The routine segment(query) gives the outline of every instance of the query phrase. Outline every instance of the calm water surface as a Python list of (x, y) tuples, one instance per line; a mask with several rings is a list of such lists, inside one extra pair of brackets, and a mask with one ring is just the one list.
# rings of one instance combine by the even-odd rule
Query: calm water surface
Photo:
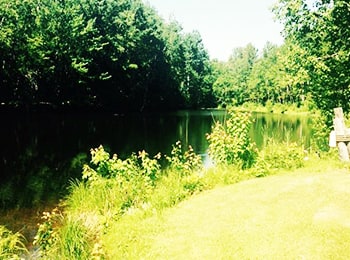
[[(55, 200), (64, 194), (69, 180), (80, 177), (82, 163), (89, 161), (89, 150), (102, 144), (110, 153), (117, 153), (119, 157), (124, 158), (137, 151), (145, 150), (151, 155), (158, 153), (169, 154), (173, 143), (179, 140), (185, 145), (192, 145), (195, 151), (205, 157), (207, 147), (206, 134), (210, 132), (212, 126), (215, 121), (224, 121), (227, 115), (224, 110), (201, 110), (199, 111), (181, 111), (173, 113), (130, 114), (126, 115), (86, 114), (54, 115), (50, 114), (22, 115), (4, 114), (0, 115), (0, 119), (2, 123), (0, 130), (0, 170), (1, 174), (0, 191), (0, 204), (2, 208), (27, 207)], [(265, 114), (253, 114), (255, 122), (251, 131), (252, 139), (256, 142), (258, 147), (262, 146), (267, 136), (277, 140), (288, 140), (301, 142), (308, 146), (310, 134), (308, 117)]]

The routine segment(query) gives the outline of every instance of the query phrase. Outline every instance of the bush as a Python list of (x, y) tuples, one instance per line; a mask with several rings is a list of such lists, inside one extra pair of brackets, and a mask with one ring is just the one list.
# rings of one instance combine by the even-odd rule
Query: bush
[(327, 123), (327, 118), (324, 114), (323, 116), (318, 110), (312, 118), (312, 130), (311, 147), (317, 152), (328, 152), (329, 150), (329, 142), (328, 144), (329, 138), (329, 134), (331, 130), (331, 128)]
[[(91, 190), (96, 190), (96, 193), (102, 195), (102, 200), (107, 199), (100, 191), (104, 191), (107, 196), (112, 188), (111, 193), (117, 195), (120, 206), (114, 208), (117, 210), (127, 210), (127, 208), (134, 206), (138, 206), (146, 201), (147, 197), (153, 189), (160, 174), (160, 165), (158, 161), (160, 157), (159, 153), (152, 160), (145, 151), (139, 152), (138, 155), (133, 154), (128, 158), (124, 160), (119, 159), (115, 153), (110, 159), (110, 156), (101, 145), (99, 148), (91, 149), (92, 161), (91, 159), (92, 166), (84, 165), (83, 172), (83, 179), (87, 180), (87, 185), (91, 187)], [(92, 189), (94, 185), (96, 189)]]
[(174, 145), (173, 145), (171, 153), (171, 156), (165, 156), (166, 159), (169, 163), (169, 168), (174, 171), (178, 172), (181, 176), (185, 176), (189, 175), (195, 171), (199, 170), (202, 168), (202, 164), (201, 157), (195, 153), (192, 147), (193, 146), (189, 146), (187, 151), (182, 151), (182, 146), (180, 141), (179, 141)]
[(83, 174), (83, 178), (90, 182), (94, 182), (98, 177), (98, 176), (109, 179), (110, 178), (122, 178), (130, 182), (135, 176), (141, 176), (147, 180), (152, 185), (156, 180), (160, 171), (160, 165), (157, 160), (160, 159), (160, 154), (156, 155), (154, 159), (150, 159), (148, 154), (144, 151), (139, 152), (138, 155), (132, 154), (128, 159), (124, 160), (119, 159), (115, 153), (110, 159), (109, 153), (104, 150), (103, 145), (95, 149), (91, 149), (91, 162), (93, 166), (91, 167), (88, 165), (84, 165)]
[(305, 155), (305, 151), (296, 143), (289, 143), (287, 142), (277, 143), (272, 139), (268, 139), (264, 148), (260, 151), (258, 156), (257, 161), (252, 170), (255, 172), (255, 177), (261, 177), (266, 176), (275, 172), (276, 170), (281, 169), (291, 170), (302, 167), (304, 165)]
[(247, 112), (235, 112), (231, 110), (228, 113), (229, 117), (225, 123), (216, 122), (211, 133), (207, 135), (207, 139), (209, 142), (208, 154), (217, 165), (223, 164), (226, 165), (238, 165), (243, 169), (250, 168), (255, 162), (257, 154), (257, 150), (254, 143), (252, 143), (249, 134), (250, 128), (252, 124), (251, 114)]

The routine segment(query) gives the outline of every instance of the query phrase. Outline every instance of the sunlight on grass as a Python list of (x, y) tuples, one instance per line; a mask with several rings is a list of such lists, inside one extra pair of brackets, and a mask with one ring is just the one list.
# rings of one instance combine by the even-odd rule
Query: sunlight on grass
[(291, 173), (287, 173), (260, 179), (254, 179), (210, 191), (206, 191), (166, 211), (162, 214), (154, 214), (148, 217), (140, 216), (130, 216), (112, 227), (105, 236), (106, 248), (112, 252), (112, 258), (135, 259), (290, 259), (345, 259), (350, 253), (350, 188), (350, 176), (347, 169), (333, 169), (324, 174), (317, 171), (323, 167), (323, 173), (327, 163), (320, 162), (320, 166), (307, 167)]

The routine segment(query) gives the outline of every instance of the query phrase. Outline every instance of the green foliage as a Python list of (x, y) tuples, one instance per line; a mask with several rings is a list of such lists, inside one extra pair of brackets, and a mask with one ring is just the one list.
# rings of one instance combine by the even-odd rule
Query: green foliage
[(220, 104), (224, 106), (232, 104), (233, 105), (239, 105), (243, 104), (246, 100), (247, 92), (246, 93), (249, 78), (254, 64), (257, 58), (257, 50), (250, 43), (246, 47), (242, 48), (238, 48), (234, 49), (233, 53), (227, 63), (215, 63), (216, 73), (216, 81), (214, 82), (213, 89), (214, 93)]
[(200, 156), (196, 154), (191, 146), (189, 146), (188, 150), (183, 152), (182, 150), (182, 146), (180, 141), (178, 141), (173, 147), (171, 152), (171, 156), (165, 156), (166, 159), (169, 163), (169, 168), (172, 170), (177, 172), (181, 174), (181, 176), (187, 176), (194, 172), (194, 171), (198, 171), (202, 167), (202, 163), (201, 158)]
[(329, 113), (335, 107), (343, 107), (345, 112), (350, 111), (349, 99), (350, 95), (349, 87), (350, 77), (346, 72), (350, 70), (349, 55), (350, 46), (348, 39), (350, 35), (349, 24), (350, 13), (349, 4), (342, 0), (332, 2), (328, 1), (318, 1), (314, 2), (305, 0), (278, 0), (273, 9), (276, 17), (284, 26), (285, 43), (279, 47), (268, 42), (265, 46), (260, 56), (254, 56), (251, 46), (236, 49), (228, 62), (223, 63), (213, 62), (216, 80), (213, 86), (214, 93), (218, 100), (219, 104), (225, 107), (229, 105), (238, 106), (246, 102), (252, 102), (264, 105), (271, 104), (294, 105), (308, 109), (316, 107), (324, 113)]
[(312, 132), (311, 145), (312, 149), (316, 152), (327, 152), (329, 149), (329, 136), (331, 129), (331, 128), (327, 123), (328, 121), (325, 115), (321, 114), (318, 110), (312, 117)]
[(115, 155), (111, 156), (102, 146), (91, 150), (91, 165), (83, 166), (83, 176), (84, 182), (75, 182), (71, 184), (71, 192), (64, 202), (65, 215), (59, 214), (56, 209), (50, 213), (44, 212), (43, 217), (44, 221), (40, 226), (34, 243), (40, 246), (43, 256), (59, 256), (64, 259), (104, 259), (104, 249), (100, 239), (105, 229), (124, 216), (151, 207), (159, 209), (173, 205), (187, 197), (205, 188), (198, 172), (201, 168), (201, 161), (200, 156), (196, 155), (191, 147), (186, 151), (182, 151), (181, 143), (177, 142), (173, 147), (171, 155), (165, 157), (169, 161), (169, 165), (162, 175), (159, 161), (160, 157), (159, 153), (153, 160), (144, 150), (137, 155), (133, 154), (123, 161)]
[(221, 185), (231, 184), (254, 177), (260, 177), (274, 173), (279, 169), (294, 169), (303, 166), (305, 154), (302, 149), (295, 144), (288, 143), (280, 144), (269, 141), (263, 151), (258, 152), (249, 139), (249, 132), (251, 121), (251, 114), (229, 111), (229, 117), (224, 124), (217, 123), (213, 128), (213, 132), (208, 135), (209, 145), (209, 152), (216, 163), (215, 167), (208, 169), (203, 169), (200, 157), (195, 154), (191, 146), (186, 151), (179, 142), (173, 145), (170, 156), (164, 156), (168, 163), (166, 168), (162, 169), (159, 163), (160, 155), (152, 158), (144, 151), (134, 154), (124, 160), (119, 159), (116, 154), (112, 156), (101, 146), (91, 150), (91, 163), (83, 167), (83, 181), (72, 182), (70, 192), (63, 204), (66, 214), (44, 213), (44, 222), (40, 225), (36, 240), (42, 251), (43, 256), (50, 258), (52, 256), (68, 259), (107, 259), (124, 254), (125, 246), (124, 241), (130, 241), (136, 239), (131, 233), (127, 238), (123, 237), (120, 241), (111, 240), (111, 230), (118, 230), (120, 223), (126, 223), (128, 219), (136, 219), (162, 211), (167, 208), (175, 205), (194, 194)]
[(89, 240), (93, 238), (94, 234), (89, 231), (81, 222), (80, 220), (68, 219), (62, 226), (59, 231), (59, 236), (58, 250), (54, 253), (55, 257), (60, 256), (60, 259), (93, 259), (91, 254), (93, 249), (90, 246)]
[(144, 151), (138, 153), (138, 155), (132, 154), (128, 159), (124, 160), (119, 159), (115, 153), (111, 159), (109, 153), (104, 150), (103, 145), (95, 149), (91, 149), (91, 155), (92, 157), (91, 162), (95, 167), (94, 169), (87, 165), (84, 165), (83, 178), (88, 180), (88, 181), (92, 182), (98, 178), (98, 176), (106, 178), (123, 178), (127, 181), (131, 180), (136, 176), (143, 176), (151, 185), (155, 182), (159, 176), (160, 166), (158, 159), (160, 159), (160, 154), (156, 155), (153, 159), (149, 158), (149, 154)]
[(38, 245), (40, 248), (43, 255), (47, 254), (54, 246), (57, 243), (58, 239), (58, 233), (57, 226), (55, 230), (55, 225), (57, 225), (57, 223), (61, 223), (63, 217), (60, 213), (57, 207), (50, 212), (43, 212), (43, 214), (41, 218), (43, 221), (39, 226), (37, 233), (34, 239), (33, 245)]
[(304, 166), (305, 159), (307, 156), (306, 152), (303, 150), (301, 146), (296, 143), (291, 143), (287, 142), (277, 143), (272, 139), (268, 139), (264, 148), (260, 151), (256, 161), (256, 163), (252, 169), (252, 171), (256, 177), (261, 177), (269, 175), (274, 173), (278, 170), (284, 169), (287, 170), (293, 170)]
[(256, 160), (257, 152), (255, 146), (250, 139), (249, 133), (252, 122), (250, 113), (246, 112), (239, 112), (229, 111), (228, 115), (229, 117), (224, 124), (216, 121), (211, 133), (207, 135), (209, 143), (208, 153), (216, 164), (236, 165), (244, 169), (252, 166)]
[(21, 234), (17, 233), (14, 234), (14, 233), (9, 230), (4, 226), (0, 225), (0, 259), (22, 259), (21, 256), (22, 255), (28, 252), (24, 244), (24, 238)]
[(283, 46), (280, 47), (267, 43), (264, 49), (262, 57), (254, 64), (248, 86), (249, 90), (250, 100), (255, 103), (266, 104), (270, 102), (273, 104), (294, 104), (301, 106), (305, 100), (307, 91), (307, 83), (309, 79), (309, 75), (302, 65), (305, 53), (301, 48), (287, 41)]
[(199, 32), (185, 33), (175, 20), (168, 24), (148, 5), (139, 0), (121, 0), (117, 1), (103, 0), (84, 1), (72, 0), (61, 1), (37, 0), (17, 1), (0, 0), (1, 25), (0, 30), (0, 53), (2, 68), (0, 72), (0, 103), (25, 107), (33, 105), (43, 105), (54, 107), (84, 108), (89, 107), (116, 110), (142, 110), (146, 109), (215, 106), (217, 100), (220, 106), (240, 105), (246, 102), (281, 104), (295, 104), (299, 107), (313, 100), (318, 108), (326, 112), (341, 105), (346, 113), (350, 110), (349, 76), (346, 72), (350, 70), (349, 55), (350, 16), (349, 5), (345, 0), (334, 1), (331, 5), (328, 1), (317, 1), (313, 4), (306, 0), (279, 0), (273, 9), (276, 16), (284, 25), (285, 44), (276, 46), (268, 42), (259, 56), (256, 48), (250, 44), (242, 48), (235, 48), (228, 62), (210, 61)]
[(90, 200), (96, 202), (97, 208), (99, 204), (97, 201), (99, 200), (103, 203), (111, 191), (111, 193), (115, 198), (114, 204), (107, 207), (112, 210), (117, 214), (124, 212), (129, 208), (139, 206), (146, 201), (148, 195), (153, 189), (160, 174), (160, 165), (157, 159), (160, 159), (160, 154), (156, 155), (154, 159), (149, 158), (149, 156), (144, 150), (137, 155), (133, 154), (128, 158), (124, 160), (119, 159), (116, 154), (111, 157), (104, 149), (102, 146), (91, 150), (92, 161), (91, 159), (92, 167), (84, 164), (83, 173), (83, 179), (87, 179), (87, 185), (97, 192), (93, 195), (97, 197)]
[(41, 258), (50, 259), (103, 259), (103, 252), (99, 247), (99, 240), (95, 228), (87, 223), (88, 219), (82, 220), (81, 217), (75, 217), (72, 215), (65, 216), (58, 211), (57, 207), (50, 212), (43, 212), (42, 218), (44, 221), (40, 225), (34, 241), (34, 245), (38, 245), (40, 249), (39, 253)]
[[(134, 153), (128, 158), (124, 160), (118, 159), (115, 154), (111, 159), (109, 154), (101, 147), (91, 150), (92, 159), (91, 166), (85, 165), (83, 171), (83, 179), (87, 180), (86, 185), (81, 183), (75, 184), (70, 195), (66, 201), (68, 208), (75, 208), (79, 207), (84, 211), (98, 211), (104, 216), (113, 219), (135, 208), (143, 207), (153, 195), (159, 187), (159, 183), (166, 182), (166, 179), (178, 179), (179, 186), (175, 201), (181, 200), (189, 195), (202, 188), (197, 175), (193, 174), (201, 169), (201, 160), (200, 156), (196, 155), (191, 147), (186, 151), (182, 151), (181, 143), (177, 142), (174, 146), (170, 156), (165, 156), (169, 163), (167, 170), (161, 174), (161, 169), (158, 160), (160, 157), (159, 153), (154, 159), (149, 158), (148, 154), (144, 151), (140, 152), (137, 157)], [(85, 201), (83, 210), (80, 204), (81, 200)]]
[(287, 41), (281, 46), (274, 45), (268, 41), (263, 50), (261, 55), (257, 56), (257, 52), (250, 44), (243, 49), (239, 48), (235, 49), (233, 54), (228, 62), (224, 63), (214, 63), (216, 78), (213, 89), (219, 103), (224, 106), (239, 106), (247, 102), (263, 105), (268, 107), (268, 104), (274, 105), (278, 104), (289, 105), (294, 104), (299, 107), (303, 106), (309, 91), (308, 87), (310, 76), (303, 64), (308, 54), (302, 48), (290, 41)]
[(0, 103), (29, 107), (38, 104), (54, 107), (83, 108), (89, 107), (109, 109), (139, 110), (163, 107), (170, 108), (187, 105), (196, 107), (212, 103), (210, 74), (211, 67), (199, 33), (183, 34), (180, 28), (174, 30), (171, 24), (166, 24), (151, 7), (138, 0), (121, 0), (117, 1), (103, 0), (84, 1), (76, 0), (55, 1), (47, 0), (36, 0), (16, 1), (0, 0), (0, 53), (2, 68), (0, 72)]
[(349, 99), (350, 95), (349, 88), (350, 79), (349, 75), (345, 72), (350, 70), (349, 55), (350, 44), (348, 40), (350, 34), (349, 23), (350, 14), (349, 3), (343, 0), (335, 1), (320, 1), (312, 2), (304, 0), (295, 0), (291, 1), (279, 0), (274, 8), (277, 19), (284, 24), (284, 33), (285, 37), (299, 48), (304, 53), (300, 65), (309, 75), (308, 86), (309, 84), (309, 93), (311, 93), (317, 107), (325, 113), (329, 112), (335, 107), (342, 106), (345, 112), (349, 111)]

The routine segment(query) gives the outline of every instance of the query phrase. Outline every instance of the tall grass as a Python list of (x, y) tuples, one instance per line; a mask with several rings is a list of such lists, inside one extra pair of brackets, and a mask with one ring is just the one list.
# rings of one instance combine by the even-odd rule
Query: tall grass
[(26, 254), (27, 250), (24, 243), (25, 243), (24, 237), (19, 233), (14, 233), (6, 228), (6, 227), (0, 225), (0, 259), (20, 259), (22, 255)]
[(88, 230), (88, 228), (82, 224), (82, 223), (79, 219), (75, 219), (67, 218), (65, 223), (62, 226), (59, 231), (59, 236), (57, 250), (52, 252), (57, 259), (80, 259), (85, 260), (91, 259), (91, 255), (92, 249), (90, 245), (90, 241), (94, 235), (92, 230)]
[[(97, 217), (91, 212), (81, 212), (81, 214), (77, 214), (69, 211), (62, 213), (56, 207), (52, 212), (44, 212), (43, 220), (45, 220), (40, 226), (36, 237), (35, 238), (34, 244), (40, 246), (37, 255), (42, 259), (63, 259), (67, 260), (74, 259), (83, 259), (81, 260), (93, 259), (97, 254), (97, 248), (96, 245), (99, 245), (100, 224), (97, 220)], [(98, 253), (101, 257), (104, 254)]]

